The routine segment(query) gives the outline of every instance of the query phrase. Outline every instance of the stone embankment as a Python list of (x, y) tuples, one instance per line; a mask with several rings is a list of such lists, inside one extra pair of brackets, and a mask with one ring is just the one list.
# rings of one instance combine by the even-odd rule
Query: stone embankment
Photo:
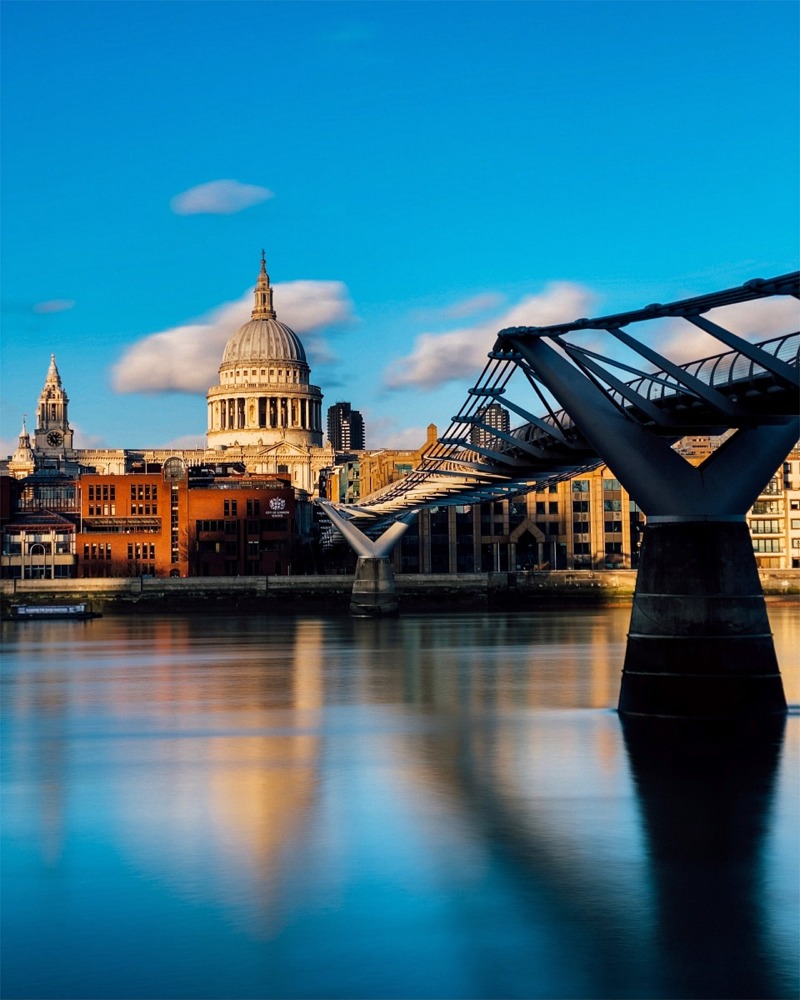
[[(352, 575), (315, 576), (178, 578), (149, 577), (28, 581), (0, 580), (0, 594), (3, 615), (18, 605), (69, 603), (88, 603), (93, 611), (104, 613), (206, 611), (212, 608), (280, 612), (330, 609), (348, 611), (353, 581)], [(428, 575), (398, 575), (395, 579), (400, 609), (419, 611), (447, 608), (470, 610), (498, 610), (533, 606), (540, 600), (630, 601), (635, 588), (636, 571), (570, 571)], [(800, 596), (800, 570), (768, 570), (759, 574), (766, 596)]]

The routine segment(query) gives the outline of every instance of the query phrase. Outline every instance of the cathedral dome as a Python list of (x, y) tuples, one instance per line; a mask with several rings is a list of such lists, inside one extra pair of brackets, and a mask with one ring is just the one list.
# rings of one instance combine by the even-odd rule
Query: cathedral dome
[(267, 361), (285, 361), (306, 363), (305, 351), (297, 335), (286, 325), (273, 318), (254, 318), (242, 325), (229, 340), (225, 348), (222, 360), (222, 365)]
[(310, 383), (311, 372), (302, 343), (296, 333), (276, 318), (263, 250), (261, 268), (255, 291), (255, 301), (251, 319), (240, 327), (228, 340), (219, 369), (219, 384), (210, 388), (207, 393), (208, 413), (207, 441), (210, 448), (256, 447), (263, 450), (278, 446), (304, 449), (322, 447), (321, 390)]
[(225, 348), (222, 360), (222, 367), (243, 363), (264, 362), (291, 362), (307, 365), (306, 356), (301, 341), (291, 328), (277, 320), (272, 301), (272, 290), (266, 270), (266, 262), (262, 251), (261, 269), (255, 291), (255, 302), (251, 319), (240, 327), (229, 340)]

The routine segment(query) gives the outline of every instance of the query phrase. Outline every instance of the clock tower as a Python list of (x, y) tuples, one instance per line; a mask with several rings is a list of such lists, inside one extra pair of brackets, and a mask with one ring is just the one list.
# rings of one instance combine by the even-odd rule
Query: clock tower
[(51, 354), (50, 364), (43, 389), (40, 395), (37, 408), (37, 424), (34, 434), (34, 450), (36, 455), (48, 459), (65, 459), (72, 456), (73, 448), (73, 432), (68, 423), (68, 397), (63, 387), (60, 375), (56, 366), (55, 355)]

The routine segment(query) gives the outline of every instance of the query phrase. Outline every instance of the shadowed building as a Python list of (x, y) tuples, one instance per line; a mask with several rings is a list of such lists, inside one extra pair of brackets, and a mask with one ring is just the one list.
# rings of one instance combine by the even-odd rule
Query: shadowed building
[(364, 423), (362, 415), (359, 410), (352, 410), (350, 402), (338, 402), (328, 409), (327, 420), (327, 432), (329, 442), (336, 452), (346, 452), (363, 450), (365, 446), (365, 438)]

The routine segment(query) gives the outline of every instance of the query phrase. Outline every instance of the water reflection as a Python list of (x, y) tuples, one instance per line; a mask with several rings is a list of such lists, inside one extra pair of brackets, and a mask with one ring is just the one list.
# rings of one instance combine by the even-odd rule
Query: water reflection
[(521, 615), (435, 615), (376, 621), (341, 618), (108, 618), (89, 623), (31, 623), (7, 632), (3, 674), (3, 997), (591, 997), (796, 996), (798, 717), (789, 718), (783, 757), (776, 738), (759, 748), (653, 742), (653, 734), (623, 733), (615, 712), (629, 608)]
[(764, 888), (766, 836), (771, 818), (776, 773), (783, 741), (784, 719), (775, 720), (766, 732), (757, 730), (743, 734), (725, 726), (693, 725), (662, 721), (656, 728), (628, 718), (621, 721), (643, 814), (648, 860), (648, 878), (652, 887), (658, 931), (653, 954), (668, 995), (684, 997), (775, 997), (792, 995), (793, 979), (769, 930), (768, 898)]

